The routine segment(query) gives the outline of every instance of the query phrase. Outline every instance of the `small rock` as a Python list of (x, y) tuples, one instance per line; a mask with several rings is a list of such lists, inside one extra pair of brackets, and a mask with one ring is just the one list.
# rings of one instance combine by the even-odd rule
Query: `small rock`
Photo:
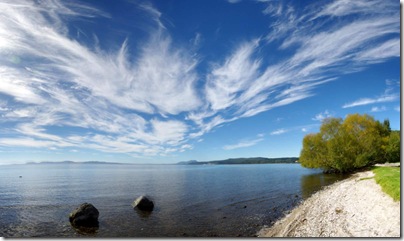
[(141, 196), (135, 200), (132, 204), (133, 208), (138, 208), (139, 210), (146, 211), (152, 211), (154, 207), (154, 203), (148, 198), (144, 196)]
[(99, 211), (91, 204), (87, 203), (83, 203), (76, 209), (72, 212), (71, 212), (69, 216), (69, 220), (73, 226), (80, 227), (98, 227), (98, 223)]

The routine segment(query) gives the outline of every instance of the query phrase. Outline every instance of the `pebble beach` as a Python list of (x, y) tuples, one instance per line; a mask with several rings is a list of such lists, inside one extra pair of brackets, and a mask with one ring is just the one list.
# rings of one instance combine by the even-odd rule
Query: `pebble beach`
[(259, 237), (400, 237), (400, 201), (396, 202), (389, 196), (383, 192), (381, 188), (374, 180), (374, 173), (371, 171), (365, 171), (354, 174), (349, 178), (326, 187), (322, 190), (314, 194), (303, 202), (284, 217), (276, 222), (271, 227), (264, 227), (258, 234)]

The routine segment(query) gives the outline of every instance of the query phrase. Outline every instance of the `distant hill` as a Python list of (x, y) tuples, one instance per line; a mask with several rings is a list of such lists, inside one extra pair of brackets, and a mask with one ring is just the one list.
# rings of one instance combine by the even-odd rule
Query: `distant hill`
[(249, 158), (232, 158), (224, 160), (220, 160), (204, 162), (199, 162), (195, 160), (188, 161), (176, 163), (179, 165), (208, 165), (206, 164), (213, 165), (219, 165), (240, 164), (264, 164), (285, 163), (296, 163), (299, 159), (296, 157), (273, 158), (256, 157), (253, 157)]
[(116, 165), (120, 165), (125, 163), (106, 162), (98, 161), (92, 161), (80, 162), (68, 161), (56, 162), (45, 161), (41, 162), (28, 162), (25, 164), (33, 165), (50, 164), (103, 164)]
[[(255, 157), (249, 158), (232, 158), (224, 160), (219, 160), (204, 162), (200, 162), (196, 160), (192, 160), (179, 162), (174, 165), (218, 165), (241, 164), (260, 164), (283, 163), (296, 163), (299, 159), (296, 157), (272, 158)], [(108, 162), (96, 161), (92, 161), (78, 162), (66, 160), (67, 161), (55, 162), (46, 161), (38, 162), (26, 162), (27, 165), (46, 165), (50, 164), (55, 165), (61, 164), (78, 165), (83, 165), (87, 164), (96, 165), (135, 165), (137, 164), (126, 163)]]
[(176, 163), (179, 165), (188, 165), (199, 164), (201, 163), (195, 160), (191, 160), (189, 161), (184, 161)]

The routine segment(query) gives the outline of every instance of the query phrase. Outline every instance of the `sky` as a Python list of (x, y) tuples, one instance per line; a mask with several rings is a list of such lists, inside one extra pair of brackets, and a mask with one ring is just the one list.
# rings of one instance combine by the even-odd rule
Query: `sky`
[(240, 157), (299, 157), (303, 137), (309, 133), (318, 132), (323, 119), (331, 117), (343, 118), (352, 113), (368, 114), (381, 121), (388, 118), (393, 130), (400, 130), (400, 3), (395, 0), (330, 0), (312, 1), (261, 0), (108, 0), (86, 1), (38, 0), (0, 0), (0, 164), (24, 163), (28, 161), (98, 161), (157, 164), (193, 160), (206, 161)]

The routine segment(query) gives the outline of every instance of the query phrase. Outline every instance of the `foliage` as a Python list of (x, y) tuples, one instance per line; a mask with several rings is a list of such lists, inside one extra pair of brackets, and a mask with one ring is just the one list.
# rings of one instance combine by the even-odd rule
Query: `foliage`
[(388, 142), (386, 146), (386, 161), (389, 162), (400, 162), (400, 131), (392, 131), (389, 136)]
[(321, 168), (325, 171), (350, 172), (358, 168), (372, 165), (376, 163), (385, 161), (386, 151), (389, 147), (389, 140), (390, 128), (388, 120), (385, 120), (383, 124), (368, 115), (351, 114), (347, 116), (344, 121), (340, 118), (329, 118), (324, 120), (320, 128), (320, 132), (315, 134), (309, 134), (304, 137), (303, 142), (303, 146), (299, 160), (302, 166), (310, 168)]
[(375, 179), (377, 183), (381, 186), (383, 191), (392, 197), (395, 201), (399, 201), (400, 199), (400, 168), (398, 167), (374, 167), (372, 171), (375, 173)]

